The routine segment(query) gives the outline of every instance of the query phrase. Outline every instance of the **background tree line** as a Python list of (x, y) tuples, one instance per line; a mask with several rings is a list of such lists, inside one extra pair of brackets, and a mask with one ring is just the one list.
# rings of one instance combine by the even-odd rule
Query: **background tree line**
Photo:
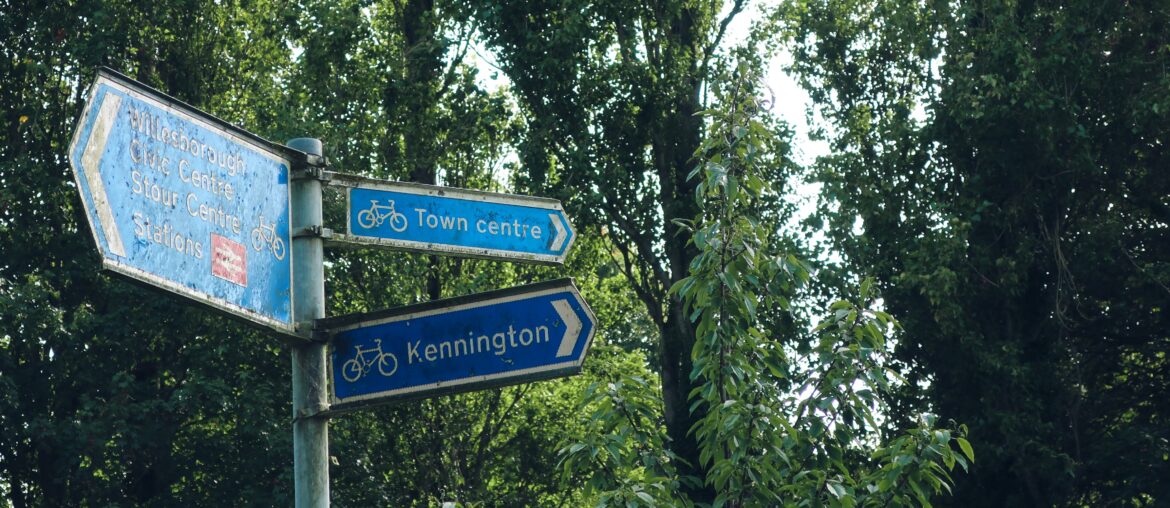
[[(762, 506), (804, 502), (834, 505), (1152, 505), (1170, 498), (1170, 427), (1167, 423), (1170, 178), (1166, 174), (1170, 10), (1157, 2), (989, 2), (807, 1), (755, 7), (744, 2), (579, 2), (179, 0), (148, 3), (85, 0), (5, 3), (0, 12), (0, 492), (10, 506), (125, 506), (286, 505), (291, 503), (288, 355), (274, 338), (100, 274), (65, 155), (94, 68), (104, 64), (270, 139), (319, 136), (337, 170), (377, 177), (557, 197), (566, 204), (580, 237), (563, 269), (372, 251), (326, 252), (329, 315), (363, 311), (572, 275), (601, 320), (600, 335), (580, 377), (397, 405), (345, 415), (331, 423), (333, 501), (340, 506), (431, 506), (447, 499), (489, 506), (619, 504)], [(776, 47), (788, 48), (833, 150), (807, 168), (792, 162), (792, 130), (770, 112), (761, 72)], [(820, 182), (822, 207), (799, 229), (787, 197), (804, 178)], [(477, 44), (511, 85), (489, 92), (476, 81)], [(752, 19), (748, 35), (731, 42), (728, 26)]]

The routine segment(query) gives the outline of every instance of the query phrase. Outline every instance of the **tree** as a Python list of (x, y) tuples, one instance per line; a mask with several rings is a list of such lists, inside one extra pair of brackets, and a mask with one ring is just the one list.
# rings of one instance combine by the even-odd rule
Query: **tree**
[(1170, 390), (1165, 352), (1168, 342), (1165, 306), (1170, 265), (1165, 171), (1167, 128), (1167, 10), (1147, 2), (1060, 2), (961, 3), (854, 1), (789, 3), (779, 14), (793, 35), (795, 67), (829, 124), (834, 154), (817, 162), (816, 179), (824, 184), (822, 217), (835, 246), (846, 254), (850, 270), (878, 276), (889, 311), (901, 316), (906, 332), (897, 353), (912, 381), (895, 402), (899, 419), (922, 406), (971, 424), (972, 440), (981, 443), (980, 463), (957, 486), (953, 504), (974, 506), (1101, 505), (1154, 505), (1170, 499), (1163, 477), (1170, 473), (1166, 395)]
[[(292, 475), (288, 401), (288, 355), (273, 337), (192, 307), (166, 294), (101, 277), (65, 152), (95, 66), (105, 64), (272, 140), (308, 135), (322, 137), (337, 170), (402, 179), (411, 173), (391, 146), (404, 146), (408, 134), (425, 146), (412, 151), (451, 185), (499, 190), (501, 156), (519, 127), (506, 93), (484, 93), (458, 58), (445, 59), (444, 94), (386, 96), (409, 80), (400, 18), (408, 7), (399, 2), (308, 3), (303, 9), (261, 1), (223, 4), (162, 1), (143, 6), (102, 3), (28, 5), (0, 10), (0, 74), (9, 85), (0, 90), (0, 241), (0, 494), (3, 506), (265, 506), (290, 504)], [(570, 397), (587, 380), (575, 379), (400, 405), (341, 416), (333, 421), (334, 492), (363, 505), (426, 505), (453, 498), (486, 503), (544, 505), (575, 499), (577, 491), (562, 491), (547, 473), (555, 462), (555, 444), (586, 429), (565, 425)], [(582, 235), (564, 271), (474, 260), (442, 262), (437, 270), (426, 257), (370, 252), (329, 253), (330, 314), (371, 310), (429, 299), (428, 274), (440, 276), (444, 295), (464, 294), (552, 276), (575, 275), (608, 330), (646, 329), (603, 245)], [(337, 193), (329, 196), (327, 225), (341, 223)], [(606, 365), (627, 361), (628, 353), (613, 350), (597, 357)], [(409, 115), (422, 110), (428, 123), (421, 129)]]
[[(520, 149), (523, 175), (521, 183), (533, 192), (560, 196), (585, 223), (603, 226), (621, 260), (622, 270), (660, 332), (651, 352), (661, 381), (668, 445), (681, 460), (684, 473), (703, 477), (697, 442), (689, 430), (703, 416), (689, 410), (688, 395), (696, 385), (691, 377), (695, 329), (683, 310), (682, 300), (667, 290), (685, 276), (696, 251), (687, 232), (674, 221), (696, 216), (695, 182), (687, 179), (691, 160), (702, 139), (703, 123), (699, 116), (727, 27), (746, 4), (738, 0), (725, 9), (722, 2), (700, 3), (667, 1), (644, 4), (621, 2), (582, 3), (550, 1), (546, 2), (463, 2), (513, 84), (529, 125)], [(713, 494), (701, 489), (693, 492), (700, 500)]]
[[(0, 74), (7, 84), (0, 93), (0, 117), (4, 122), (0, 143), (0, 320), (0, 421), (5, 430), (0, 440), (0, 490), (14, 507), (140, 504), (179, 506), (217, 504), (216, 499), (268, 499), (280, 503), (288, 468), (267, 452), (283, 456), (290, 443), (276, 418), (287, 377), (273, 340), (133, 286), (101, 278), (65, 154), (85, 90), (97, 64), (111, 65), (240, 124), (263, 120), (266, 107), (287, 51), (276, 23), (266, 16), (277, 11), (266, 1), (229, 5), (198, 3), (179, 10), (157, 3), (151, 5), (27, 3), (0, 11)], [(215, 64), (224, 58), (252, 72), (247, 79), (230, 79), (230, 68)]]
[[(921, 415), (918, 427), (881, 436), (879, 394), (890, 393), (893, 383), (886, 371), (889, 349), (885, 338), (898, 326), (892, 317), (876, 308), (873, 281), (867, 279), (856, 294), (831, 304), (829, 313), (811, 333), (798, 334), (763, 317), (765, 308), (788, 312), (799, 287), (810, 280), (804, 264), (783, 249), (778, 227), (760, 216), (775, 191), (761, 176), (771, 162), (764, 149), (774, 134), (759, 120), (761, 100), (754, 95), (752, 74), (742, 68), (717, 90), (720, 107), (703, 112), (711, 121), (690, 177), (698, 180), (701, 214), (681, 224), (692, 232), (698, 251), (687, 276), (670, 290), (684, 298), (699, 339), (691, 354), (696, 368), (690, 406), (703, 414), (693, 429), (707, 474), (701, 481), (715, 492), (713, 506), (929, 506), (931, 497), (951, 487), (950, 472), (959, 464), (965, 471), (974, 457), (962, 426), (957, 434), (936, 426), (933, 415)], [(677, 488), (692, 479), (680, 476), (673, 455), (662, 450), (662, 437), (653, 432), (645, 380), (631, 376), (590, 392), (586, 405), (595, 407), (588, 420), (609, 431), (563, 448), (565, 471), (586, 473), (602, 504), (690, 506), (694, 503)]]
[[(469, 42), (468, 28), (439, 3), (413, 1), (359, 2), (307, 3), (306, 22), (294, 34), (294, 42), (305, 49), (293, 69), (291, 110), (303, 115), (286, 137), (308, 132), (327, 141), (326, 150), (337, 171), (383, 178), (492, 190), (528, 191), (500, 171), (522, 128), (507, 90), (487, 92), (476, 83), (476, 70), (464, 60)], [(449, 501), (503, 505), (553, 505), (575, 499), (575, 489), (561, 489), (549, 472), (555, 462), (556, 442), (585, 433), (585, 427), (553, 424), (567, 420), (571, 397), (585, 381), (576, 379), (399, 404), (339, 416), (331, 425), (337, 463), (332, 469), (334, 493), (356, 505), (430, 506)], [(329, 315), (367, 311), (573, 274), (603, 323), (597, 342), (612, 341), (610, 330), (637, 331), (639, 315), (602, 245), (581, 228), (572, 255), (563, 268), (525, 267), (518, 264), (471, 259), (449, 259), (372, 250), (328, 252)], [(341, 208), (345, 196), (332, 191), (326, 195), (327, 223), (344, 224)], [(598, 362), (622, 362), (628, 354), (615, 352), (598, 357)]]

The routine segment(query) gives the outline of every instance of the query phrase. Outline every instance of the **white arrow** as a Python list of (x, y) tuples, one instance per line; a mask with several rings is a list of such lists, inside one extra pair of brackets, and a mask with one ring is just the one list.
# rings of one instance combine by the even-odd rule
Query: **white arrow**
[(126, 252), (117, 225), (112, 213), (99, 169), (99, 165), (120, 106), (121, 97), (113, 94), (106, 94), (99, 111), (88, 142), (83, 152), (81, 166), (91, 193), (101, 227), (111, 253), (125, 258)]
[(567, 326), (557, 351), (556, 357), (559, 358), (571, 355), (575, 347), (578, 338), (583, 328), (582, 323), (570, 306), (567, 300), (562, 299), (551, 301), (554, 308), (562, 321)]
[(556, 231), (556, 234), (550, 247), (550, 250), (555, 252), (560, 250), (567, 236), (565, 228), (562, 226), (561, 221), (557, 214), (547, 214), (552, 221), (553, 226)]

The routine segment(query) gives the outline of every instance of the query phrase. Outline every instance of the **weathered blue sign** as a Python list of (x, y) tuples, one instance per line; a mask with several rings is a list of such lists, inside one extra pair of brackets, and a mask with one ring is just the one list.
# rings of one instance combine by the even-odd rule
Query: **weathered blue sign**
[(284, 332), (293, 333), (292, 284), (292, 256), (290, 226), (289, 154), (270, 143), (113, 72), (102, 71), (94, 84), (74, 135), (69, 157), (93, 235), (107, 269), (194, 299), (213, 307)]
[(333, 409), (399, 399), (423, 397), (569, 375), (579, 372), (594, 333), (596, 320), (570, 278), (533, 285), (404, 307), (376, 313), (320, 320), (317, 325), (331, 336), (330, 370)]
[(426, 252), (438, 252), (465, 256), (562, 264), (575, 238), (575, 234), (559, 202), (551, 199), (415, 184), (371, 180), (349, 177), (352, 186), (348, 191), (347, 221), (349, 234), (342, 238), (358, 242)]

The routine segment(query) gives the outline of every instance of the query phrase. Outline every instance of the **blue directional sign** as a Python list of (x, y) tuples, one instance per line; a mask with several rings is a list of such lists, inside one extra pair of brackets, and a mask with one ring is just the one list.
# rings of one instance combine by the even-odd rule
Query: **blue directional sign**
[(569, 375), (579, 372), (594, 333), (596, 320), (570, 278), (533, 285), (404, 307), (377, 313), (319, 320), (317, 326), (331, 335), (330, 374), (332, 382), (331, 398), (334, 409), (398, 399), (423, 397)]
[(575, 233), (559, 202), (552, 199), (494, 193), (426, 185), (372, 180), (349, 176), (352, 186), (348, 191), (347, 221), (349, 234), (340, 238), (363, 243), (427, 252), (436, 252), (465, 256), (562, 264), (575, 238)]
[(293, 332), (292, 285), (292, 256), (290, 226), (289, 154), (275, 145), (118, 74), (102, 70), (89, 93), (88, 102), (74, 134), (69, 157), (93, 235), (106, 269), (165, 289), (280, 331)]

